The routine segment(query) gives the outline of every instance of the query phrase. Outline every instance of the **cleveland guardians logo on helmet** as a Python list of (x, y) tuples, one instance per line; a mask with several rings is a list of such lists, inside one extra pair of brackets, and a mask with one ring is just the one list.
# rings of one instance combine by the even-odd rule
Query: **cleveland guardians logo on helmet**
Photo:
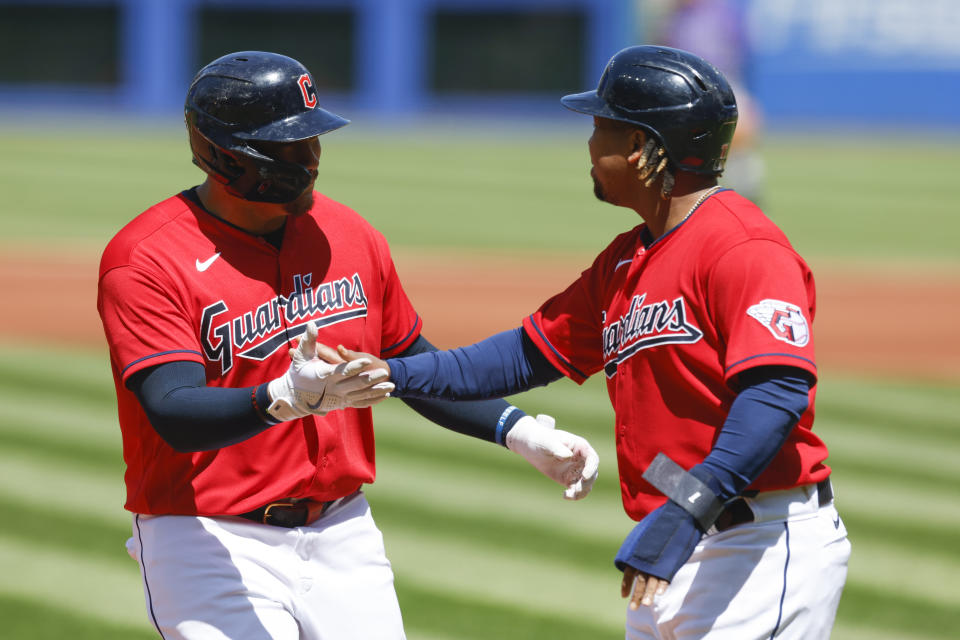
[(657, 46), (635, 46), (621, 50), (610, 59), (595, 90), (566, 96), (561, 99), (562, 104), (573, 111), (634, 124), (661, 141), (674, 168), (695, 173), (717, 175), (722, 173), (738, 116), (734, 93), (727, 80), (713, 65), (693, 54), (679, 49)]
[(307, 69), (299, 62), (289, 57), (269, 52), (247, 51), (225, 55), (204, 66), (194, 78), (187, 93), (184, 110), (195, 163), (212, 177), (226, 185), (229, 191), (238, 197), (253, 201), (281, 203), (293, 202), (311, 186), (315, 175), (304, 166), (275, 159), (256, 149), (256, 142), (290, 143), (309, 139), (347, 125), (350, 121), (318, 107), (319, 101), (315, 85)]
[(304, 105), (308, 108), (312, 109), (316, 107), (318, 103), (316, 92), (309, 74), (303, 73), (298, 80), (298, 81), (303, 97)]

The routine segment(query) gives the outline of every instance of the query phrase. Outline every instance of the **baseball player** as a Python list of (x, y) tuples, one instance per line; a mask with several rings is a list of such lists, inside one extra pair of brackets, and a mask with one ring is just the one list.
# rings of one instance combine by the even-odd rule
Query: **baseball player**
[[(736, 99), (725, 78), (710, 64), (689, 52), (657, 46), (635, 46), (620, 51), (608, 63), (596, 90), (563, 97), (565, 107), (593, 116), (594, 128), (589, 144), (594, 190), (599, 200), (634, 209), (644, 222), (615, 238), (578, 279), (523, 321), (523, 326), (468, 347), (376, 363), (389, 368), (396, 395), (408, 397), (477, 398), (511, 394), (567, 376), (579, 383), (602, 372), (616, 413), (614, 430), (624, 508), (637, 523), (616, 555), (615, 564), (623, 573), (620, 593), (627, 598), (626, 638), (741, 640), (776, 638), (817, 639), (828, 638), (845, 580), (850, 545), (834, 504), (825, 444), (812, 432), (816, 375), (812, 329), (816, 297), (812, 273), (781, 231), (750, 201), (718, 184), (737, 119)], [(346, 362), (361, 355), (340, 348)]]
[[(317, 337), (388, 357), (432, 350), (420, 333), (422, 324), (401, 287), (385, 239), (354, 211), (314, 190), (321, 149), (318, 137), (349, 122), (319, 107), (314, 77), (296, 60), (273, 53), (250, 51), (222, 56), (199, 71), (186, 94), (185, 117), (194, 162), (207, 173), (205, 182), (160, 202), (132, 220), (107, 244), (100, 267), (98, 305), (110, 351), (126, 465), (127, 509), (134, 514), (128, 551), (140, 564), (148, 613), (163, 639), (395, 639), (404, 637), (391, 568), (362, 490), (375, 476), (371, 407), (394, 387), (364, 361), (334, 367), (317, 358)], [(549, 417), (535, 419), (501, 400), (456, 404), (427, 399), (409, 404), (442, 426), (507, 446), (565, 488), (566, 498), (586, 496), (596, 475), (597, 456), (583, 438), (553, 428)]]

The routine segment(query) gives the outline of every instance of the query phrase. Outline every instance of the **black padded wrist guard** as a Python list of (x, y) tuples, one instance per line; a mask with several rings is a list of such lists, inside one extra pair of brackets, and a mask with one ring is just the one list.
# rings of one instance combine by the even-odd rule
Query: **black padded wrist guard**
[(693, 516), (702, 530), (707, 531), (714, 523), (724, 508), (724, 504), (712, 489), (667, 456), (661, 452), (654, 459), (643, 474), (643, 478), (679, 506)]

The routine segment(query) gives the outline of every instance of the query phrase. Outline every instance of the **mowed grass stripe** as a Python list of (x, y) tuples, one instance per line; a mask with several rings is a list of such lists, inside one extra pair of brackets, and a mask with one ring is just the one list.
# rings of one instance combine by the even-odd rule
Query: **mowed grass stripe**
[[(105, 562), (97, 556), (78, 556), (73, 551), (12, 538), (0, 533), (0, 597), (13, 597), (27, 599), (42, 604), (55, 603), (58, 609), (83, 617), (136, 628), (146, 628), (146, 614), (138, 564), (128, 557), (126, 562)], [(70, 629), (65, 629), (62, 637), (71, 638)]]
[(50, 355), (57, 362), (57, 366), (51, 366), (49, 358), (39, 358), (35, 352), (28, 358), (24, 353), (20, 359), (11, 359), (8, 354), (0, 363), (0, 385), (6, 392), (17, 392), (26, 394), (44, 392), (47, 400), (66, 401), (79, 405), (95, 408), (115, 404), (115, 394), (109, 367), (102, 366), (106, 361), (106, 354), (102, 355), (105, 361), (97, 366), (76, 366), (60, 365), (59, 360), (69, 361), (71, 359), (59, 357), (54, 353)]
[(122, 522), (127, 516), (123, 508), (125, 495), (122, 475), (110, 471), (98, 470), (75, 464), (68, 464), (62, 460), (26, 454), (0, 451), (0, 495), (11, 499), (45, 505), (54, 513), (75, 514), (98, 518), (106, 522)]
[[(503, 447), (446, 431), (420, 418), (412, 418), (399, 429), (392, 429), (399, 424), (394, 423), (388, 428), (383, 426), (387, 421), (379, 416), (375, 420), (377, 433), (378, 467), (385, 468), (396, 460), (396, 464), (413, 467), (421, 466), (437, 468), (436, 480), (443, 483), (449, 475), (457, 476), (465, 469), (473, 469), (496, 478), (498, 483), (519, 486), (531, 484), (536, 486), (548, 481), (521, 457)], [(615, 472), (615, 456), (611, 453), (605, 455), (601, 448), (601, 472), (594, 490), (598, 495), (619, 490)]]
[[(138, 625), (128, 625), (116, 624), (112, 620), (84, 615), (57, 605), (58, 598), (53, 593), (45, 600), (34, 600), (16, 595), (5, 594), (0, 596), (0, 620), (3, 620), (3, 637), (9, 640), (62, 640), (66, 638), (73, 640), (156, 640), (158, 636), (155, 630), (145, 623)], [(70, 588), (68, 584), (62, 588)]]
[(956, 412), (958, 405), (956, 398), (943, 398), (933, 389), (915, 389), (910, 394), (900, 393), (896, 402), (891, 403), (882, 389), (876, 389), (873, 396), (853, 396), (836, 397), (830, 394), (818, 393), (816, 408), (818, 422), (825, 420), (841, 422), (867, 430), (871, 433), (897, 437), (903, 434), (904, 424), (909, 424), (912, 437), (919, 442), (950, 442), (960, 445), (960, 431), (956, 427)]
[(70, 512), (28, 499), (0, 493), (0, 513), (10, 514), (4, 521), (2, 529), (4, 537), (18, 540), (25, 544), (37, 545), (94, 561), (109, 563), (126, 563), (130, 561), (125, 549), (125, 542), (131, 535), (131, 516), (125, 511), (118, 512), (117, 517), (107, 521), (98, 516), (90, 516), (80, 512)]
[[(103, 395), (113, 390), (111, 369), (106, 348), (97, 348), (73, 346), (66, 347), (58, 343), (57, 336), (51, 336), (50, 341), (35, 340), (14, 342), (0, 336), (0, 344), (4, 348), (0, 353), (0, 371), (38, 376), (45, 381), (53, 377), (66, 382), (70, 382), (72, 386), (85, 385), (91, 393), (109, 400), (109, 396)], [(95, 314), (94, 302), (91, 300), (91, 311)], [(51, 356), (56, 359), (52, 360), (44, 356)], [(51, 366), (51, 362), (55, 362), (56, 366)]]
[(905, 594), (936, 606), (960, 607), (960, 598), (956, 586), (956, 577), (960, 569), (960, 562), (950, 554), (944, 554), (938, 549), (927, 549), (895, 543), (889, 544), (864, 536), (855, 537), (851, 536), (852, 553), (849, 565), (848, 585), (869, 586), (888, 595), (892, 598)]
[(908, 430), (897, 436), (882, 434), (870, 434), (864, 430), (830, 422), (819, 431), (830, 450), (829, 464), (836, 460), (849, 460), (851, 464), (863, 470), (865, 475), (872, 475), (871, 470), (885, 473), (887, 478), (895, 477), (899, 482), (911, 484), (928, 484), (940, 485), (946, 491), (957, 482), (956, 465), (956, 449), (943, 444), (915, 442)]
[(121, 438), (115, 406), (104, 404), (93, 406), (78, 404), (69, 399), (61, 399), (51, 402), (48, 392), (34, 388), (27, 392), (15, 391), (0, 386), (0, 402), (4, 408), (0, 421), (0, 429), (12, 431), (28, 431), (38, 436), (63, 442), (84, 443), (102, 448), (114, 447), (119, 450)]
[(603, 540), (618, 533), (625, 535), (632, 525), (617, 501), (619, 496), (592, 495), (581, 501), (566, 501), (561, 496), (562, 488), (534, 471), (527, 483), (504, 483), (494, 476), (473, 468), (457, 469), (439, 465), (402, 466), (385, 463), (380, 465), (377, 482), (366, 490), (374, 500), (404, 500), (413, 495), (419, 501), (449, 513), (460, 514), (489, 514), (501, 521), (522, 523), (528, 521), (552, 522), (559, 529), (569, 531), (575, 535)]
[[(860, 483), (870, 483), (875, 482), (882, 485), (895, 475), (899, 485), (920, 491), (929, 486), (952, 491), (960, 495), (960, 477), (950, 466), (924, 466), (922, 461), (916, 466), (917, 460), (924, 460), (906, 446), (906, 453), (903, 460), (881, 466), (877, 463), (889, 462), (882, 456), (872, 457), (858, 452), (852, 453), (846, 450), (839, 451), (826, 463), (832, 466), (834, 458), (843, 462), (842, 470), (845, 474), (856, 477)], [(890, 447), (896, 447), (902, 443), (889, 440)], [(891, 456), (896, 454), (892, 451)]]
[(936, 526), (957, 529), (960, 525), (960, 505), (956, 493), (935, 485), (902, 486), (896, 477), (889, 477), (881, 482), (879, 474), (865, 478), (847, 473), (843, 466), (842, 460), (837, 459), (834, 475), (838, 507), (842, 514), (847, 511), (882, 516), (893, 520), (912, 519)]
[(848, 580), (837, 615), (846, 623), (876, 629), (879, 634), (897, 632), (894, 637), (905, 639), (955, 639), (960, 628), (960, 607), (956, 601), (935, 601), (899, 584), (901, 576), (893, 575), (881, 583), (866, 583), (856, 579)]
[[(121, 479), (125, 470), (119, 446), (99, 446), (74, 437), (59, 437), (52, 431), (30, 431), (29, 427), (37, 424), (37, 422), (17, 422), (15, 429), (10, 427), (10, 423), (5, 420), (0, 420), (0, 449), (10, 453), (17, 451), (33, 456), (43, 456), (49, 460), (52, 466), (61, 463), (73, 466), (82, 466), (94, 470), (111, 470)], [(120, 435), (116, 434), (116, 440), (119, 445)]]
[(488, 640), (492, 638), (521, 638), (525, 640), (553, 640), (565, 638), (616, 638), (623, 633), (613, 624), (592, 623), (590, 618), (575, 620), (560, 618), (548, 612), (527, 608), (521, 605), (492, 604), (481, 598), (460, 595), (398, 575), (396, 586), (407, 636), (411, 640)]
[(942, 636), (938, 635), (934, 637), (922, 633), (912, 632), (905, 634), (902, 630), (881, 628), (870, 626), (869, 621), (858, 621), (854, 623), (838, 615), (831, 635), (829, 640), (941, 640)]
[(890, 510), (880, 513), (849, 506), (845, 503), (840, 506), (842, 518), (847, 528), (851, 541), (867, 540), (892, 547), (916, 548), (923, 550), (936, 550), (937, 554), (955, 563), (960, 562), (960, 547), (957, 543), (957, 529), (952, 526), (932, 523), (920, 518), (900, 517)]
[(395, 526), (384, 529), (387, 554), (391, 560), (399, 584), (412, 581), (435, 590), (480, 603), (484, 602), (548, 614), (559, 620), (574, 622), (589, 620), (596, 624), (615, 628), (622, 624), (623, 606), (619, 598), (620, 573), (611, 564), (590, 571), (566, 564), (544, 563), (539, 557), (508, 549), (495, 550), (488, 547), (478, 547), (468, 541), (429, 535), (429, 527), (421, 525), (410, 528)]
[(524, 521), (501, 519), (495, 513), (463, 512), (452, 512), (415, 499), (404, 500), (392, 495), (389, 499), (373, 501), (373, 513), (381, 527), (389, 531), (396, 529), (414, 530), (429, 522), (429, 536), (458, 540), (475, 546), (478, 551), (498, 552), (502, 550), (539, 558), (542, 562), (557, 565), (566, 565), (592, 571), (609, 568), (620, 542), (617, 530), (604, 536), (600, 530), (595, 536), (580, 535), (566, 527), (563, 521), (553, 522), (536, 519), (528, 519)]

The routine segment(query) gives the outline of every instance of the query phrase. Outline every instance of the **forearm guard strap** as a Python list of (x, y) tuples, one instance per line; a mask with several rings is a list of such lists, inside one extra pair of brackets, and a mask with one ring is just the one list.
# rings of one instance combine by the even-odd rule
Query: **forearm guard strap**
[(643, 478), (679, 506), (693, 516), (703, 531), (707, 531), (713, 524), (724, 508), (724, 504), (706, 484), (661, 452), (654, 459), (643, 474)]

